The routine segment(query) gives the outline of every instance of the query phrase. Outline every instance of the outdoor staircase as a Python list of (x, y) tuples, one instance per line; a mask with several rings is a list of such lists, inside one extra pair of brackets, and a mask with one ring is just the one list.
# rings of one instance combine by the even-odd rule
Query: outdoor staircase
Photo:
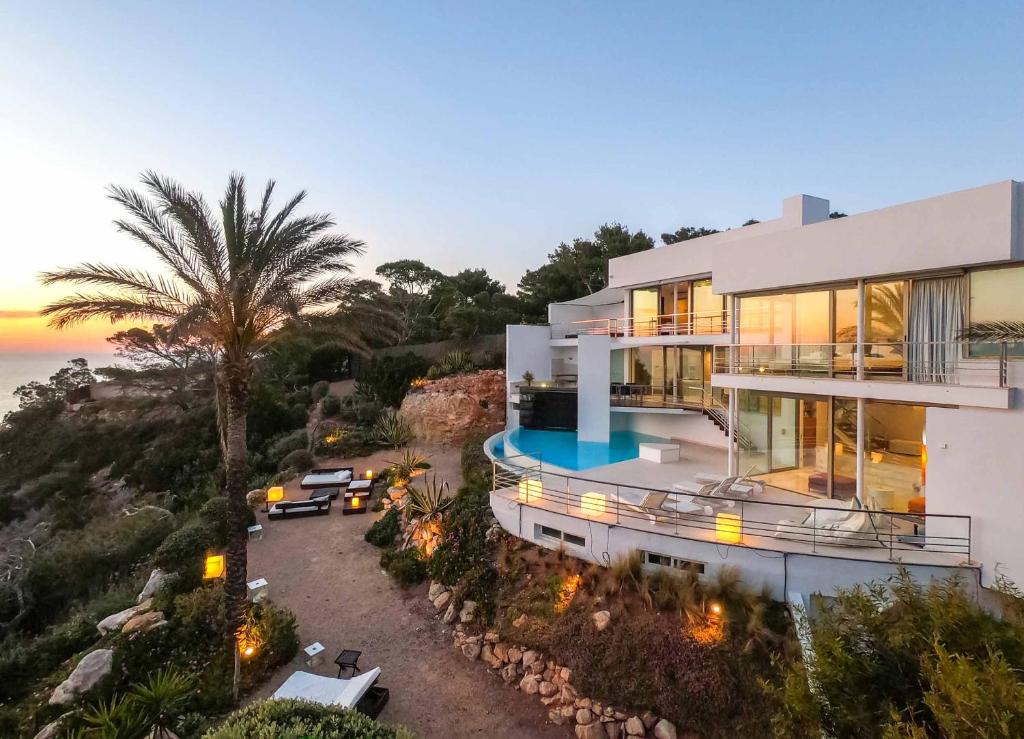
[[(723, 406), (712, 399), (703, 399), (700, 412), (720, 429), (725, 436), (729, 437), (729, 418), (728, 409)], [(742, 427), (738, 423), (735, 429), (733, 429), (732, 438), (736, 440), (741, 449), (751, 449), (749, 438), (743, 431)]]

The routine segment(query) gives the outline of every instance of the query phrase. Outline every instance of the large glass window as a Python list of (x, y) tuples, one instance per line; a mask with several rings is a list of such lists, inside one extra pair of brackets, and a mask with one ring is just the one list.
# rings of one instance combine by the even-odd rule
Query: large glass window
[(742, 356), (743, 361), (752, 361), (762, 372), (787, 374), (794, 373), (804, 374), (829, 373), (831, 364), (830, 291), (811, 291), (805, 292), (743, 297), (740, 301), (740, 343), (758, 345), (750, 350), (744, 350), (749, 356)]
[(905, 281), (865, 284), (865, 356), (864, 363), (866, 376), (874, 379), (901, 378), (904, 370), (905, 312)]
[(856, 371), (856, 349), (858, 314), (858, 290), (854, 288), (844, 288), (833, 291), (833, 333), (832, 340), (835, 345), (833, 352), (833, 373), (840, 376), (853, 376)]
[(880, 510), (924, 513), (924, 489), (926, 456), (925, 443), (925, 408), (921, 406), (896, 404), (867, 400), (865, 404), (865, 433), (864, 488), (866, 500)]
[(632, 289), (631, 294), (631, 300), (633, 324), (633, 334), (637, 336), (644, 336), (657, 335), (657, 318), (659, 314), (659, 300), (660, 296), (658, 287)]
[[(1017, 267), (972, 271), (969, 276), (969, 324), (993, 321), (1024, 321), (1024, 267)], [(998, 356), (1000, 350), (998, 344), (986, 344), (978, 343), (971, 346), (970, 352), (971, 356)], [(1008, 352), (1013, 356), (1024, 356), (1024, 342), (1008, 344)]]
[(715, 333), (722, 333), (724, 325), (725, 296), (714, 294), (711, 279), (693, 281), (692, 285), (693, 297), (694, 333), (698, 334)]

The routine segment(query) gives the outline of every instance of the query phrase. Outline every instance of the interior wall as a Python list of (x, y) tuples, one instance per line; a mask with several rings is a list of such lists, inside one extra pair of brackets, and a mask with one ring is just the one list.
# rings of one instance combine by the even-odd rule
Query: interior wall
[(701, 413), (689, 412), (654, 413), (617, 411), (612, 413), (614, 430), (629, 430), (646, 434), (724, 449), (728, 449), (728, 439), (725, 433)]

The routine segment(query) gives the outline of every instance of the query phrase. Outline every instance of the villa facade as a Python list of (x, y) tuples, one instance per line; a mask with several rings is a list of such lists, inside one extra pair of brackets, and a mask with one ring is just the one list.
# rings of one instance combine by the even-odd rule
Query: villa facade
[[(738, 565), (747, 578), (777, 591), (820, 591), (885, 575), (901, 564), (928, 573), (956, 568), (988, 587), (1000, 573), (1024, 583), (1024, 419), (1019, 388), (1024, 387), (1024, 345), (966, 342), (966, 328), (979, 321), (1024, 320), (1024, 184), (1008, 181), (850, 216), (831, 219), (828, 200), (803, 195), (785, 199), (780, 218), (610, 260), (608, 289), (582, 299), (549, 306), (549, 325), (507, 327), (508, 428), (575, 430), (579, 443), (608, 444), (623, 435), (680, 445), (681, 461), (665, 464), (637, 459), (579, 470), (565, 469), (515, 447), (515, 437), (505, 434), (492, 506), (504, 527), (538, 543), (576, 548), (581, 556), (605, 562), (624, 550), (639, 549), (650, 564), (689, 567), (707, 573), (724, 564)], [(678, 476), (701, 479), (740, 475), (757, 492), (726, 504), (692, 495), (665, 516), (651, 510), (654, 491), (679, 497)], [(857, 524), (837, 523), (836, 510), (862, 512)]]

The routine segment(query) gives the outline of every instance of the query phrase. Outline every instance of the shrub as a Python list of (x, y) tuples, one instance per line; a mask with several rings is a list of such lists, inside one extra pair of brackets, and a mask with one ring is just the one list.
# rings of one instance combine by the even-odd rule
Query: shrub
[(333, 417), (338, 415), (341, 410), (341, 400), (337, 395), (331, 394), (327, 394), (321, 402), (321, 412), (324, 417)]
[(426, 374), (427, 379), (435, 379), (456, 374), (471, 372), (477, 369), (469, 353), (464, 351), (455, 350), (447, 353), (434, 365), (429, 368)]
[(202, 578), (204, 556), (207, 551), (218, 546), (218, 533), (204, 520), (197, 517), (169, 535), (157, 549), (154, 558), (154, 564), (165, 571), (175, 573), (181, 577), (182, 585), (186, 589), (197, 586)]
[(328, 395), (330, 388), (330, 383), (325, 380), (318, 380), (310, 387), (311, 396), (313, 400), (318, 400), (323, 398)]
[(364, 535), (364, 539), (369, 543), (379, 547), (390, 547), (400, 532), (399, 510), (394, 506), (391, 509), (371, 525)]
[(387, 726), (353, 710), (337, 707), (329, 707), (305, 701), (287, 700), (266, 700), (255, 702), (229, 715), (222, 725), (206, 733), (203, 739), (236, 739), (241, 736), (250, 739), (304, 739), (311, 736), (320, 739), (411, 739), (411, 734), (403, 730)]
[(308, 357), (307, 366), (309, 378), (315, 381), (320, 380), (333, 381), (341, 379), (348, 375), (350, 368), (350, 352), (336, 343), (323, 343), (313, 348)]
[(483, 445), (486, 440), (486, 435), (474, 435), (466, 441), (461, 452), (461, 468), (464, 484), (469, 487), (489, 489), (491, 485), (491, 479), (493, 471), (492, 463), (484, 451)]
[(315, 460), (311, 452), (305, 449), (297, 449), (287, 454), (281, 461), (279, 467), (280, 471), (289, 470), (293, 470), (296, 472), (305, 472), (312, 468), (315, 464)]
[(407, 423), (396, 410), (388, 409), (381, 414), (375, 423), (372, 430), (373, 437), (378, 443), (396, 448), (408, 442), (411, 437), (411, 431)]
[(404, 588), (413, 586), (424, 581), (427, 575), (427, 567), (418, 549), (412, 547), (401, 550), (387, 549), (381, 554), (380, 563), (381, 568), (385, 570)]
[(441, 542), (431, 557), (430, 570), (432, 578), (449, 587), (456, 585), (460, 580), (478, 568), (490, 569), (494, 551), (494, 544), (487, 541), (486, 534), (491, 522), (488, 493), (464, 488), (456, 495), (441, 524)]
[(278, 466), (283, 458), (292, 451), (307, 449), (308, 445), (308, 436), (305, 429), (298, 429), (278, 436), (267, 446), (266, 455), (276, 467)]
[(410, 352), (386, 356), (373, 359), (359, 377), (359, 390), (364, 396), (372, 398), (387, 406), (398, 408), (409, 389), (412, 380), (425, 374), (428, 368), (428, 361)]
[(355, 393), (341, 398), (341, 409), (338, 415), (340, 419), (346, 422), (363, 425), (371, 425), (381, 414), (385, 407), (378, 401)]

